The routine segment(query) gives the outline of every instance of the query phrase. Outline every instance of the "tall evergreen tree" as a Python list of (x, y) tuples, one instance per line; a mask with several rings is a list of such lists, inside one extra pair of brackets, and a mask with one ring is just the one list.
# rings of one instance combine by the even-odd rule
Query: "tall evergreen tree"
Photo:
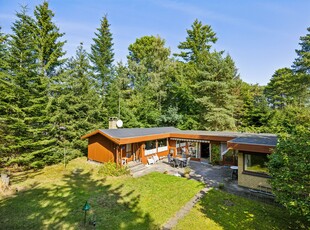
[(191, 27), (192, 29), (187, 29), (187, 34), (186, 41), (180, 43), (178, 47), (181, 51), (181, 53), (179, 54), (175, 54), (173, 55), (181, 57), (184, 61), (189, 62), (198, 63), (205, 60), (205, 55), (210, 52), (210, 50), (212, 46), (212, 44), (216, 43), (217, 39), (216, 34), (209, 25), (203, 25), (201, 21), (197, 21), (199, 20), (197, 18), (192, 25)]
[(296, 88), (294, 85), (295, 76), (292, 70), (288, 68), (283, 68), (278, 70), (277, 70), (265, 88), (264, 92), (271, 107), (275, 109), (275, 108), (282, 109), (286, 106), (295, 102)]
[(212, 43), (217, 42), (216, 34), (209, 25), (203, 25), (200, 21), (195, 20), (192, 26), (192, 29), (187, 30), (187, 36), (185, 41), (180, 43), (178, 47), (181, 51), (180, 54), (175, 54), (175, 56), (182, 57), (186, 64), (187, 77), (192, 89), (191, 88), (195, 103), (193, 103), (192, 117), (195, 117), (198, 128), (203, 128), (215, 130), (232, 129), (235, 127), (233, 112), (235, 101), (232, 91), (233, 82), (237, 75), (236, 67), (232, 59), (229, 55), (223, 56), (224, 52), (211, 51)]
[(144, 37), (137, 39), (136, 42), (129, 46), (128, 65), (131, 82), (133, 89), (130, 105), (133, 110), (135, 115), (140, 123), (140, 126), (157, 126), (162, 110), (163, 106), (165, 103), (167, 92), (167, 71), (169, 64), (169, 60), (170, 50), (163, 45), (165, 45), (165, 41), (159, 37), (151, 36), (144, 36)]
[(36, 72), (37, 68), (36, 54), (34, 50), (33, 35), (31, 26), (34, 22), (32, 18), (27, 15), (25, 6), (21, 12), (16, 14), (17, 18), (12, 27), (13, 34), (11, 36), (9, 44), (9, 53), (8, 57), (10, 81), (12, 87), (14, 91), (12, 95), (11, 105), (7, 108), (7, 124), (10, 130), (10, 135), (5, 137), (12, 140), (7, 143), (11, 143), (9, 149), (11, 158), (9, 162), (15, 162), (21, 164), (28, 165), (32, 162), (34, 167), (37, 166), (38, 160), (43, 158), (42, 152), (46, 153), (50, 149), (48, 145), (52, 142), (46, 138), (41, 138), (47, 134), (42, 127), (46, 120), (40, 116), (45, 111), (40, 108), (41, 103), (46, 104), (47, 98), (43, 93), (46, 88), (46, 84)]
[(94, 44), (91, 45), (91, 50), (90, 59), (93, 64), (96, 78), (98, 82), (100, 88), (99, 92), (101, 93), (103, 100), (105, 100), (108, 88), (111, 82), (112, 74), (112, 70), (114, 58), (112, 38), (112, 34), (110, 31), (110, 25), (108, 21), (106, 14), (101, 21), (100, 27), (97, 29), (97, 33), (95, 33), (96, 37), (93, 38)]
[(293, 69), (296, 73), (294, 83), (295, 83), (296, 95), (299, 99), (299, 106), (310, 106), (310, 27), (306, 29), (309, 33), (304, 36), (300, 37), (301, 42), (298, 44), (302, 47), (298, 50), (296, 50), (297, 56), (294, 63), (293, 64)]
[(139, 126), (137, 119), (133, 113), (132, 109), (130, 108), (131, 98), (133, 92), (133, 88), (131, 86), (131, 80), (129, 76), (129, 72), (127, 67), (121, 62), (117, 64), (115, 70), (115, 76), (112, 81), (108, 91), (107, 103), (108, 113), (109, 117), (117, 117), (123, 121), (124, 127), (128, 128), (137, 127)]
[(37, 55), (38, 69), (40, 75), (46, 77), (50, 78), (56, 75), (56, 71), (66, 60), (62, 57), (66, 54), (64, 53), (63, 48), (65, 41), (60, 41), (60, 38), (65, 34), (59, 32), (59, 29), (52, 20), (53, 20), (54, 14), (49, 8), (49, 5), (47, 1), (45, 1), (40, 5), (36, 6), (34, 13), (35, 18), (35, 22), (30, 25), (33, 31), (34, 39), (34, 49)]
[(56, 95), (51, 101), (49, 108), (50, 119), (53, 124), (53, 132), (57, 140), (57, 144), (58, 148), (51, 157), (56, 162), (61, 158), (64, 150), (69, 159), (78, 155), (86, 149), (85, 142), (79, 139), (81, 136), (89, 131), (102, 126), (102, 117), (101, 110), (98, 106), (100, 98), (98, 94), (96, 93), (94, 85), (95, 85), (92, 75), (91, 67), (89, 63), (88, 55), (81, 44), (77, 49), (75, 57), (69, 60), (65, 71), (58, 77), (59, 81), (57, 85), (55, 85), (54, 91)]
[[(12, 81), (12, 76), (8, 72), (9, 68), (9, 64), (7, 59), (8, 57), (8, 48), (7, 44), (8, 40), (8, 36), (2, 33), (0, 28), (0, 138), (0, 160), (4, 157), (9, 155), (10, 151), (10, 146), (14, 143), (14, 139), (12, 131), (10, 127), (12, 123), (10, 119), (11, 119), (12, 113), (18, 109), (14, 103), (14, 85)], [(1, 166), (1, 160), (0, 161)]]
[(297, 56), (298, 56), (295, 60), (293, 64), (293, 68), (296, 72), (300, 72), (310, 74), (310, 27), (307, 28), (308, 33), (304, 36), (301, 36), (300, 38), (301, 42), (298, 44), (302, 47), (298, 50), (296, 50)]

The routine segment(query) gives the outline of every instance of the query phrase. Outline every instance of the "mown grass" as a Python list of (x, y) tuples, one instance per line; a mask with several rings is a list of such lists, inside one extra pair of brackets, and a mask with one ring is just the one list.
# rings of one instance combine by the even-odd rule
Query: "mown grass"
[(70, 162), (65, 170), (62, 164), (47, 167), (42, 170), (14, 174), (12, 178), (11, 191), (19, 190), (13, 194), (0, 197), (0, 229), (82, 229), (93, 228), (89, 225), (84, 226), (83, 220), (84, 214), (82, 207), (87, 199), (91, 207), (87, 219), (96, 219), (96, 229), (158, 229), (204, 186), (198, 182), (159, 173), (154, 173), (138, 178), (133, 178), (129, 176), (115, 177), (103, 177), (98, 173), (99, 167), (86, 162), (86, 158), (79, 158)]
[(182, 230), (189, 229), (193, 230), (208, 229), (216, 230), (220, 229), (257, 230), (267, 230), (271, 229), (275, 230), (277, 229), (281, 230), (286, 229), (309, 229), (306, 225), (307, 223), (299, 218), (290, 216), (288, 212), (284, 208), (240, 197), (218, 190), (213, 189), (207, 193), (203, 199), (194, 207), (186, 217), (182, 219), (174, 229)]

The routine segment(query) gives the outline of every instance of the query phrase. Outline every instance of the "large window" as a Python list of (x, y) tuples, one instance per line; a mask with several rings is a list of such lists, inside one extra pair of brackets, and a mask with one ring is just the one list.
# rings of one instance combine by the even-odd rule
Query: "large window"
[(146, 150), (155, 149), (156, 147), (156, 141), (155, 140), (153, 141), (149, 141), (145, 142), (145, 148)]
[(166, 150), (168, 150), (167, 139), (159, 139), (158, 142), (158, 152), (168, 151)]
[(254, 154), (245, 153), (244, 156), (244, 170), (248, 172), (263, 174), (267, 174), (268, 172), (268, 170), (266, 164), (268, 161), (267, 154), (260, 153)]
[(167, 139), (159, 139), (158, 142), (158, 147), (163, 147), (167, 146)]

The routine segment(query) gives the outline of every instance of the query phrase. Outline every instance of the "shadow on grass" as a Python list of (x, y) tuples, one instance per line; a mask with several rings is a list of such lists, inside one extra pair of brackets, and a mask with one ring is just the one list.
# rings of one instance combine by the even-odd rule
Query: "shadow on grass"
[(301, 217), (291, 216), (288, 213), (285, 209), (272, 205), (250, 200), (226, 193), (220, 191), (212, 190), (200, 201), (201, 208), (200, 210), (207, 218), (211, 219), (218, 224), (224, 229), (263, 229), (261, 230), (270, 229), (306, 229), (306, 222)]
[[(89, 219), (96, 221), (96, 229), (157, 229), (160, 227), (155, 225), (153, 220), (148, 213), (144, 213), (139, 207), (140, 197), (138, 196), (132, 198), (128, 201), (124, 201), (123, 197), (131, 194), (132, 192), (126, 194), (122, 194), (122, 185), (114, 188), (106, 184), (104, 178), (100, 181), (93, 180), (90, 173), (76, 172), (78, 173), (70, 173), (63, 175), (63, 179), (61, 184), (40, 185), (26, 191), (20, 192), (14, 197), (7, 198), (0, 201), (0, 229), (75, 229), (93, 229), (94, 227), (88, 224)], [(88, 211), (87, 224), (84, 226), (84, 213), (82, 209), (86, 199), (92, 208)]]

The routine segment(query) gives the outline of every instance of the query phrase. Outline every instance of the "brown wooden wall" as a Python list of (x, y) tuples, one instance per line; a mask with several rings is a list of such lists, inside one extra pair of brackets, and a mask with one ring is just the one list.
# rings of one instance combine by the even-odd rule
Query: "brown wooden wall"
[(108, 161), (116, 162), (116, 157), (114, 147), (114, 143), (105, 137), (100, 134), (99, 134), (94, 135), (89, 137), (88, 150), (88, 159), (91, 160), (99, 162), (110, 162)]
[(272, 153), (272, 152), (274, 148), (269, 146), (259, 145), (243, 144), (228, 142), (227, 145), (228, 148), (230, 148), (241, 151), (257, 152), (260, 153)]

